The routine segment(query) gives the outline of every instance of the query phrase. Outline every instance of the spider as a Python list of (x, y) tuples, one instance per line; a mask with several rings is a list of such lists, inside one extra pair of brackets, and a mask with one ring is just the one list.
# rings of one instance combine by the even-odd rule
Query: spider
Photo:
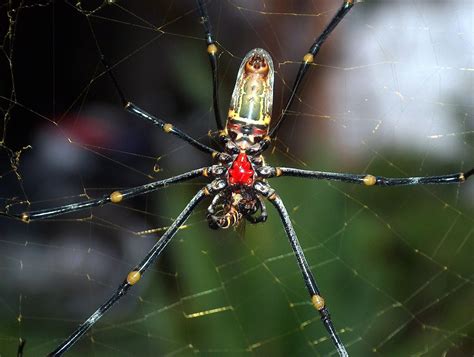
[(208, 167), (199, 168), (176, 176), (120, 191), (99, 198), (52, 208), (15, 214), (5, 213), (27, 222), (49, 218), (111, 203), (117, 204), (127, 199), (152, 192), (163, 187), (203, 176), (210, 178), (210, 183), (198, 191), (171, 225), (141, 261), (128, 274), (112, 296), (104, 303), (49, 355), (59, 356), (66, 352), (114, 305), (136, 284), (159, 256), (199, 203), (209, 197), (211, 202), (207, 209), (208, 225), (213, 229), (224, 229), (238, 225), (244, 220), (256, 224), (267, 221), (267, 211), (264, 200), (270, 202), (278, 212), (296, 259), (313, 306), (317, 310), (338, 354), (342, 356), (349, 356), (335, 328), (325, 301), (307, 262), (286, 208), (278, 194), (269, 184), (269, 179), (286, 176), (343, 182), (368, 186), (391, 186), (433, 184), (453, 184), (465, 182), (474, 172), (474, 168), (467, 172), (436, 176), (399, 178), (388, 178), (366, 174), (336, 173), (304, 170), (293, 168), (268, 166), (265, 162), (263, 155), (285, 120), (303, 79), (318, 52), (330, 34), (353, 7), (355, 0), (343, 0), (342, 5), (303, 57), (288, 100), (275, 124), (271, 127), (273, 97), (274, 71), (272, 59), (268, 52), (259, 48), (249, 51), (243, 59), (238, 72), (225, 126), (222, 121), (218, 104), (218, 47), (213, 35), (209, 17), (204, 1), (196, 0), (204, 32), (207, 51), (211, 67), (213, 86), (213, 104), (215, 119), (223, 149), (216, 150), (198, 141), (177, 127), (150, 114), (127, 100), (99, 46), (97, 47), (103, 63), (126, 110), (134, 115), (159, 127), (164, 132), (186, 142), (198, 150), (212, 156), (214, 164)]

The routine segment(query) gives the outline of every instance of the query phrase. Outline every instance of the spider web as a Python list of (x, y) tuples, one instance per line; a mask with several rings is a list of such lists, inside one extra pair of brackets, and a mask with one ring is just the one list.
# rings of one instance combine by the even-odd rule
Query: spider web
[[(100, 61), (94, 35), (129, 100), (211, 145), (215, 141), (209, 64), (194, 1), (73, 1), (9, 1), (1, 5), (0, 105), (3, 122), (0, 140), (0, 210), (13, 212), (57, 206), (131, 187), (210, 164), (210, 158), (122, 110), (117, 94)], [(274, 145), (265, 154), (270, 165), (399, 177), (444, 174), (466, 171), (473, 166), (473, 3), (469, 1), (367, 1), (358, 3), (331, 36), (316, 59), (304, 87)], [(287, 206), (306, 255), (330, 309), (335, 325), (351, 356), (471, 356), (473, 352), (473, 291), (474, 184), (385, 188), (368, 188), (338, 183), (306, 181), (294, 177), (271, 180)], [(205, 222), (206, 205), (202, 203), (141, 282), (70, 350), (69, 356), (224, 355), (290, 356), (334, 355), (334, 348), (309, 300), (280, 221), (272, 208), (266, 224), (212, 232)], [(24, 356), (46, 355), (112, 294), (129, 270), (137, 263), (205, 181), (196, 179), (123, 203), (29, 224), (0, 216), (0, 267), (3, 273), (0, 289), (0, 356), (15, 356), (20, 338), (27, 340)], [(340, 1), (251, 1), (226, 0), (210, 2), (209, 11), (220, 50), (220, 106), (225, 113), (241, 58), (252, 48), (263, 47), (273, 55), (276, 69), (274, 119), (282, 108), (303, 54), (340, 5)]]

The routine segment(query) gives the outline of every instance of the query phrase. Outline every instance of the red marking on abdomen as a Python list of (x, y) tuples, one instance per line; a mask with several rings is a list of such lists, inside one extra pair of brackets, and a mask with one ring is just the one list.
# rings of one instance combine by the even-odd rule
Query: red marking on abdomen
[(249, 186), (253, 184), (254, 180), (254, 172), (246, 154), (241, 152), (237, 157), (233, 163), (231, 168), (229, 170), (228, 183), (231, 185), (239, 185), (237, 184)]

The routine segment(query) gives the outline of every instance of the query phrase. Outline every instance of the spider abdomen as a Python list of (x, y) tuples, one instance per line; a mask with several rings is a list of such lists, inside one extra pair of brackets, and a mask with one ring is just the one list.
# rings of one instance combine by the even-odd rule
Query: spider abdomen
[(231, 100), (226, 127), (227, 134), (240, 150), (246, 150), (251, 146), (259, 142), (268, 134), (271, 117), (273, 98), (273, 92), (274, 72), (272, 59), (268, 52), (259, 48), (250, 51), (244, 58), (241, 64), (237, 77)]

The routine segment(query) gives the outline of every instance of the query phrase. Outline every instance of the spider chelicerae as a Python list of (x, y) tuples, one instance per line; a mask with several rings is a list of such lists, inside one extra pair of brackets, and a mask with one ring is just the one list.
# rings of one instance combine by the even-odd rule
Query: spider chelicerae
[(216, 150), (200, 142), (176, 127), (148, 113), (127, 100), (105, 58), (98, 47), (103, 63), (127, 111), (159, 127), (166, 133), (171, 134), (203, 152), (212, 155), (215, 163), (211, 166), (197, 169), (172, 177), (125, 190), (114, 192), (104, 197), (44, 210), (25, 212), (15, 216), (26, 222), (48, 218), (111, 203), (119, 203), (124, 200), (149, 193), (166, 186), (204, 176), (211, 181), (193, 197), (176, 219), (140, 263), (133, 268), (112, 296), (102, 305), (49, 355), (58, 357), (71, 348), (96, 322), (136, 284), (164, 249), (198, 204), (209, 196), (211, 203), (207, 210), (207, 220), (212, 229), (223, 229), (238, 225), (244, 219), (254, 224), (267, 221), (267, 211), (264, 201), (268, 200), (275, 208), (281, 219), (314, 307), (319, 312), (322, 321), (339, 355), (348, 356), (347, 351), (334, 326), (324, 300), (307, 262), (284, 204), (267, 180), (272, 178), (288, 176), (335, 181), (373, 186), (387, 186), (433, 184), (454, 184), (464, 182), (474, 171), (439, 176), (398, 178), (387, 178), (365, 174), (334, 173), (267, 166), (263, 154), (281, 127), (296, 96), (302, 80), (322, 45), (341, 20), (350, 10), (354, 4), (354, 0), (345, 0), (325, 29), (316, 39), (303, 58), (288, 100), (275, 124), (271, 126), (274, 72), (271, 56), (263, 49), (253, 49), (243, 59), (237, 75), (226, 123), (223, 125), (218, 105), (218, 46), (213, 36), (209, 17), (204, 2), (199, 0), (197, 4), (204, 29), (208, 55), (210, 60), (213, 83), (213, 101), (215, 120), (224, 150)]

